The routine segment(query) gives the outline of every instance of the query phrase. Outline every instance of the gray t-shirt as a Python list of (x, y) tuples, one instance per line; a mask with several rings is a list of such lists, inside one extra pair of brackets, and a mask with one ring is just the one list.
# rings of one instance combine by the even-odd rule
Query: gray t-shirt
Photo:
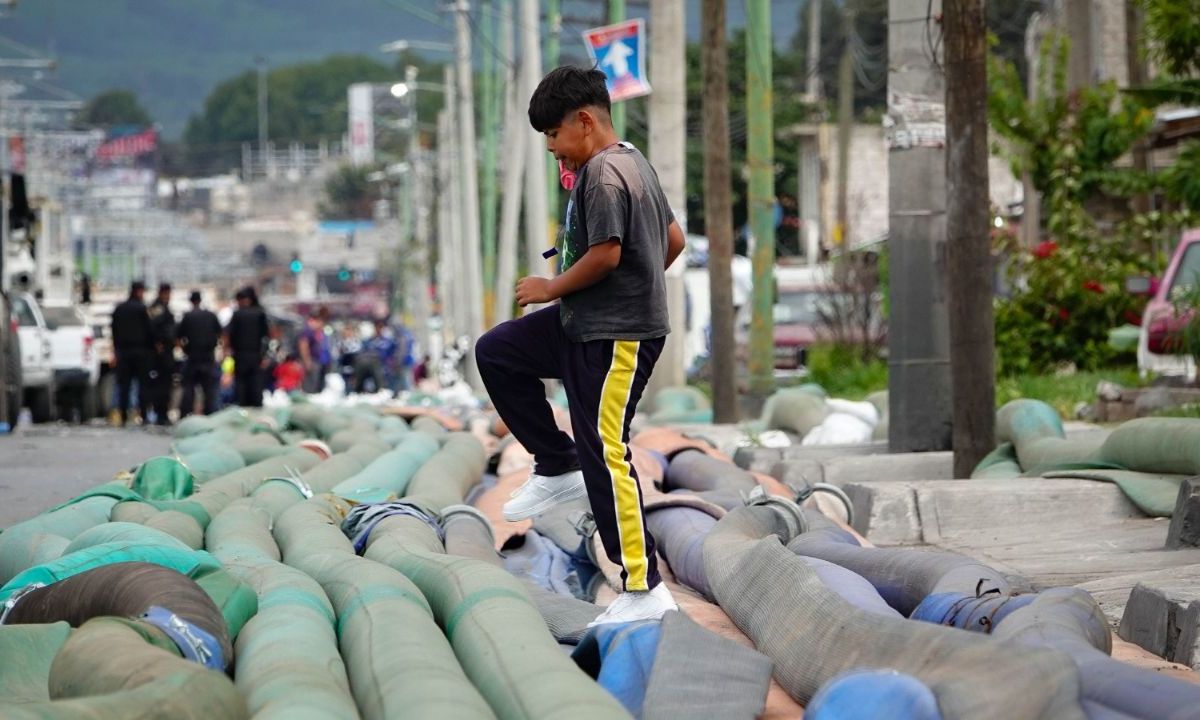
[(669, 333), (664, 267), (667, 248), (667, 230), (674, 217), (654, 171), (641, 152), (628, 143), (619, 143), (598, 153), (579, 171), (567, 207), (562, 241), (561, 270), (565, 271), (592, 246), (616, 238), (622, 243), (619, 265), (599, 283), (560, 298), (560, 317), (568, 339), (581, 342), (604, 339), (621, 340), (643, 340), (663, 337)]

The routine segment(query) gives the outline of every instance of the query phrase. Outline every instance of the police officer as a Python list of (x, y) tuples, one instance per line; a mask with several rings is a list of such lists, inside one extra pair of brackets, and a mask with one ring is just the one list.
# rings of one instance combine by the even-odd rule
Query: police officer
[(181, 418), (193, 412), (195, 405), (195, 390), (198, 385), (203, 395), (203, 414), (207, 415), (215, 412), (218, 388), (214, 353), (221, 336), (221, 327), (217, 316), (211, 311), (201, 308), (201, 294), (192, 290), (189, 299), (193, 308), (184, 315), (177, 328), (177, 337), (186, 357), (182, 375), (182, 394), (180, 410)]
[(149, 376), (153, 346), (153, 333), (150, 317), (144, 302), (145, 284), (139, 280), (131, 284), (129, 298), (117, 306), (112, 313), (112, 334), (115, 357), (118, 389), (118, 402), (121, 426), (126, 425), (132, 384), (135, 379), (138, 384), (138, 402), (143, 422), (147, 419), (150, 402)]
[(234, 358), (235, 403), (243, 407), (261, 407), (263, 390), (262, 367), (265, 345), (269, 332), (268, 320), (265, 312), (259, 304), (256, 292), (252, 287), (245, 287), (237, 292), (238, 309), (234, 313), (226, 329), (227, 345)]
[(154, 346), (153, 362), (151, 372), (152, 399), (157, 425), (164, 426), (170, 425), (168, 413), (175, 366), (174, 361), (174, 353), (176, 330), (175, 318), (169, 307), (172, 287), (167, 282), (159, 285), (156, 299), (149, 308)]

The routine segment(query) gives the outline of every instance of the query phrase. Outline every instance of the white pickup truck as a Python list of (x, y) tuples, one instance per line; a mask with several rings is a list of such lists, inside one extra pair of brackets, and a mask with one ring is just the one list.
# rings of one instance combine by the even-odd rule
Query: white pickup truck
[(28, 293), (15, 293), (12, 297), (12, 314), (17, 326), (21, 361), (22, 386), (24, 391), (24, 403), (30, 408), (32, 420), (36, 423), (52, 421), (55, 408), (55, 386), (52, 359), (52, 335), (33, 296)]
[(78, 410), (80, 422), (86, 422), (97, 415), (97, 386), (100, 375), (100, 362), (95, 347), (94, 333), (81, 310), (75, 304), (50, 302), (42, 305), (42, 313), (51, 337), (51, 360), (54, 376), (59, 418), (70, 421)]

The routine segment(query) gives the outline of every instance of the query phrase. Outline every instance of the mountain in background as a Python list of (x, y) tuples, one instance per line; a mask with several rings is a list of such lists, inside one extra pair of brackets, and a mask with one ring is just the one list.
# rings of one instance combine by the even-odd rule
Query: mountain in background
[[(391, 61), (377, 49), (384, 43), (400, 38), (448, 42), (454, 38), (448, 16), (438, 14), (436, 0), (166, 0), (28, 0), (0, 22), (0, 35), (58, 58), (58, 71), (47, 80), (85, 98), (114, 87), (134, 90), (168, 138), (178, 138), (188, 118), (200, 109), (206, 96), (220, 82), (254, 67), (255, 57), (262, 55), (271, 68), (321, 58), (334, 53), (360, 53)], [(777, 46), (789, 42), (796, 29), (799, 2), (773, 2), (773, 29)], [(587, 27), (581, 21), (564, 22), (562, 44), (565, 59), (585, 55), (579, 33)], [(601, 17), (603, 3), (566, 0), (563, 14), (582, 20)], [(687, 0), (688, 39), (699, 37), (699, 0)], [(743, 25), (743, 2), (729, 2), (730, 27)], [(648, 16), (648, 8), (630, 4), (630, 16)], [(476, 41), (476, 58), (488, 46)]]

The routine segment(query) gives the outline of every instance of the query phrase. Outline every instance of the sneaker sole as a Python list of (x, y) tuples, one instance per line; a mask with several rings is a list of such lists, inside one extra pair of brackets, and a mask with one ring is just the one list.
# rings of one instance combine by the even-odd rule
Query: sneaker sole
[(651, 616), (608, 620), (601, 621), (599, 617), (591, 622), (587, 624), (586, 628), (589, 629), (607, 624), (622, 624), (631, 622), (652, 621), (661, 621), (667, 612), (678, 611), (678, 606), (672, 608), (668, 608), (656, 615), (649, 615)]
[(586, 486), (582, 483), (576, 486), (571, 487), (543, 500), (526, 510), (516, 513), (502, 512), (506, 521), (513, 522), (523, 520), (545, 512), (557, 505), (571, 500), (586, 496)]

